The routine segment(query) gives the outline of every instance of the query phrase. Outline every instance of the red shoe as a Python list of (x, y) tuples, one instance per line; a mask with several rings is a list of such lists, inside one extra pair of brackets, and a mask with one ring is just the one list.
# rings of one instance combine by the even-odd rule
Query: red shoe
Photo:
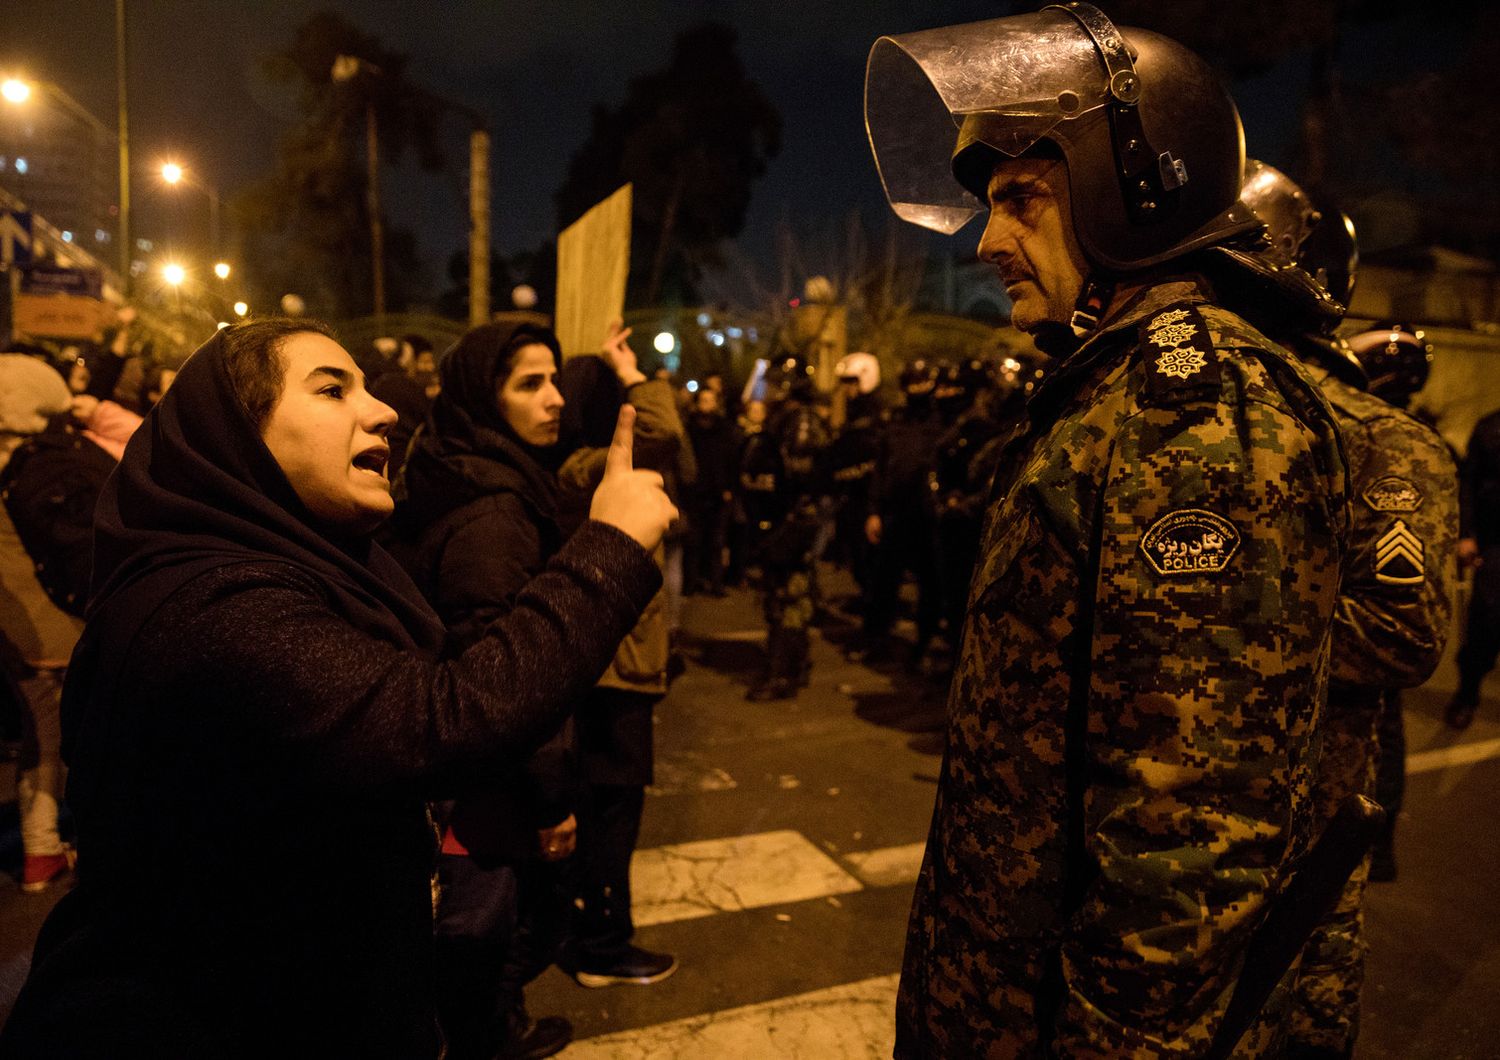
[(74, 863), (74, 854), (70, 849), (61, 853), (52, 855), (25, 855), (21, 889), (24, 893), (35, 894), (45, 892), (50, 884), (71, 871)]

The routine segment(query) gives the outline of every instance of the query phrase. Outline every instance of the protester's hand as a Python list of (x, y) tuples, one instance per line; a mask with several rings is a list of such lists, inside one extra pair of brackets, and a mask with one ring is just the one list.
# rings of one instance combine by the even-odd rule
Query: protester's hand
[(629, 346), (628, 340), (634, 329), (624, 327), (620, 317), (611, 321), (602, 348), (603, 357), (615, 371), (624, 386), (628, 387), (647, 380), (645, 374), (640, 371), (637, 357), (633, 349)]
[(116, 316), (118, 322), (121, 327), (128, 327), (134, 322), (137, 317), (137, 311), (133, 306), (125, 305), (118, 309)]
[(80, 423), (86, 425), (92, 421), (100, 403), (99, 398), (86, 394), (75, 394), (71, 400), (71, 411), (74, 418)]
[(1458, 541), (1457, 550), (1458, 559), (1461, 566), (1470, 569), (1476, 569), (1484, 565), (1480, 554), (1480, 550), (1477, 540), (1473, 538), (1463, 538)]
[(594, 493), (590, 509), (590, 518), (613, 526), (627, 534), (648, 551), (655, 549), (662, 539), (669, 524), (680, 515), (663, 490), (663, 478), (657, 472), (633, 469), (633, 434), (636, 410), (628, 404), (621, 407), (614, 436), (607, 455), (603, 478)]
[(576, 849), (577, 831), (576, 817), (570, 814), (564, 821), (551, 828), (539, 829), (538, 834), (540, 856), (546, 861), (552, 862), (562, 860), (572, 855)]
[(880, 516), (871, 514), (867, 519), (865, 525), (865, 534), (868, 541), (871, 545), (878, 545), (882, 539), (883, 524)]

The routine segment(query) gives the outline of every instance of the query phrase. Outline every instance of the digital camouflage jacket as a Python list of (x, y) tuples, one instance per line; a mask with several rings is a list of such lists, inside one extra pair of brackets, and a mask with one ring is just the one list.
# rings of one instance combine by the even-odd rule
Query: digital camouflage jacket
[[(1418, 685), (1427, 679), (1440, 660), (1451, 618), (1458, 528), (1457, 471), (1446, 444), (1434, 432), (1404, 412), (1310, 364), (1309, 372), (1321, 382), (1343, 437), (1351, 481), (1351, 542), (1334, 621), (1330, 685), (1314, 799), (1320, 820), (1329, 820), (1349, 794), (1374, 795), (1377, 725), (1385, 691)], [(1363, 963), (1361, 908), (1369, 863), (1356, 868), (1331, 916), (1314, 932), (1302, 954), (1290, 1029), (1296, 1042), (1341, 1053), (1356, 1038)]]
[(914, 897), (898, 1004), (897, 1057), (1196, 1055), (1208, 1047), (1238, 975), (1248, 938), (1313, 837), (1314, 724), (1326, 692), (1330, 630), (1347, 539), (1347, 472), (1329, 407), (1301, 365), (1238, 317), (1210, 304), (1197, 284), (1185, 280), (1153, 286), (1046, 378), (999, 462), (949, 701), (948, 741), (927, 848)]

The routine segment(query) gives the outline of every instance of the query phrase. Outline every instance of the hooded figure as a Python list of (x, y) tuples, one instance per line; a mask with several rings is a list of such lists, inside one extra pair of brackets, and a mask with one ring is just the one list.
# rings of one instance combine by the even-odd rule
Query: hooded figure
[[(0, 1043), (5, 1056), (181, 1055), (208, 1056), (323, 1055), (435, 1057), (441, 1048), (432, 1012), (430, 875), (434, 838), (424, 802), (532, 751), (600, 672), (660, 582), (648, 553), (616, 528), (591, 521), (518, 596), (514, 609), (463, 655), (442, 655), (443, 628), (405, 573), (365, 535), (313, 515), (319, 481), (270, 448), (288, 427), (326, 438), (319, 416), (360, 416), (363, 431), (379, 436), (393, 417), (367, 394), (349, 356), (310, 322), (271, 320), (224, 328), (195, 353), (132, 441), (101, 499), (96, 519), (95, 594), (64, 693), (64, 748), (79, 845), (78, 886), (57, 905), (38, 938), (32, 968)], [(377, 496), (366, 449), (334, 472)], [(259, 368), (263, 402), (245, 387), (245, 364)]]
[[(413, 443), (406, 463), (401, 519), (415, 545), (411, 570), (444, 621), (455, 650), (480, 641), (490, 623), (511, 610), (518, 594), (561, 545), (554, 472), (559, 445), (536, 445), (520, 434), (535, 424), (519, 418), (534, 409), (544, 428), (563, 408), (554, 380), (562, 356), (554, 334), (535, 326), (494, 323), (469, 330), (441, 362), (441, 391)], [(564, 915), (553, 898), (563, 894), (547, 864), (571, 854), (576, 768), (570, 719), (523, 766), (502, 770), (497, 787), (462, 794), (452, 807), (443, 837), (436, 925), (440, 1013), (452, 1057), (530, 1054), (543, 1037), (565, 1043), (572, 1035), (567, 1021), (554, 1017), (532, 1022), (524, 1010), (523, 987), (551, 963)], [(519, 395), (520, 412), (508, 411), (510, 394)]]

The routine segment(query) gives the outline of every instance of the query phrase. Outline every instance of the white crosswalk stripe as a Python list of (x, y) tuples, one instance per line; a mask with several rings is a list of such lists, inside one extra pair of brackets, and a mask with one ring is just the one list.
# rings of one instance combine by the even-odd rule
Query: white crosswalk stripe
[(760, 1060), (767, 1058), (795, 1058), (801, 1060), (885, 1060), (894, 1048), (894, 1010), (898, 976), (893, 974), (839, 986), (575, 1042), (561, 1054), (567, 1060)]

